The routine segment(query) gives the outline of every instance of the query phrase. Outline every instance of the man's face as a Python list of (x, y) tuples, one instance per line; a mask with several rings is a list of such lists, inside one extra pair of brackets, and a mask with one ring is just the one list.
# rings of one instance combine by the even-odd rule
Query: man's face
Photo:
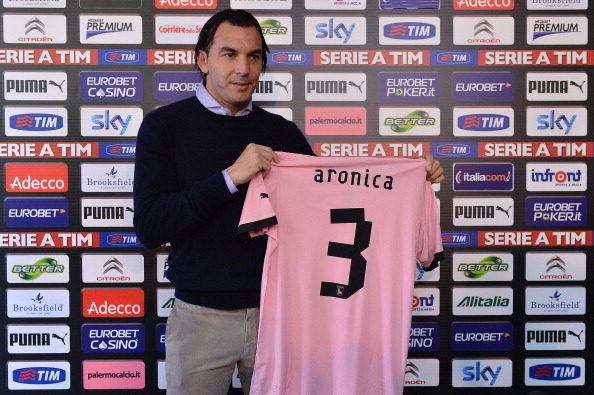
[(234, 26), (227, 22), (223, 22), (218, 27), (208, 53), (200, 50), (198, 58), (198, 64), (203, 72), (207, 74), (206, 89), (222, 106), (231, 110), (233, 115), (247, 106), (257, 85), (259, 76), (262, 70), (262, 44), (261, 37), (256, 27), (242, 27)]

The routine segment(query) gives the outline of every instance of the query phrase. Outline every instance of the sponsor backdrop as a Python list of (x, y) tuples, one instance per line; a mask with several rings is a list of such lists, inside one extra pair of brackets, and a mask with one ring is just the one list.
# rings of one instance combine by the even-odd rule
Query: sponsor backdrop
[[(594, 151), (587, 113), (593, 110), (589, 80), (594, 64), (593, 36), (589, 27), (593, 4), (581, 0), (1, 0), (0, 41), (2, 138), (0, 142), (3, 199), (0, 241), (4, 274), (1, 279), (0, 391), (57, 389), (62, 393), (108, 393), (124, 388), (136, 393), (158, 393), (165, 389), (164, 337), (166, 318), (174, 302), (172, 287), (163, 276), (167, 266), (167, 247), (151, 252), (139, 245), (132, 228), (132, 198), (135, 140), (142, 117), (156, 107), (193, 95), (199, 78), (192, 65), (192, 50), (205, 20), (216, 11), (229, 7), (249, 9), (258, 18), (271, 49), (268, 72), (263, 76), (254, 97), (263, 107), (298, 123), (319, 156), (418, 156), (429, 152), (440, 159), (448, 179), (435, 188), (440, 203), (446, 260), (437, 272), (419, 273), (414, 299), (406, 393), (476, 393), (476, 387), (494, 388), (497, 394), (580, 394), (593, 392), (592, 359), (585, 346), (594, 343), (593, 322), (588, 316), (594, 284), (586, 264), (592, 256), (592, 203), (587, 178)], [(231, 393), (238, 393), (238, 380), (233, 379)]]

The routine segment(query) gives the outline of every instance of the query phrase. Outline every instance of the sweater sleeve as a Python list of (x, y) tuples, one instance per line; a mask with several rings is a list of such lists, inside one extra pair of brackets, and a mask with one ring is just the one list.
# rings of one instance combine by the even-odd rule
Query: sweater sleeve
[(154, 113), (148, 113), (143, 121), (138, 134), (136, 150), (134, 182), (134, 225), (136, 234), (142, 244), (147, 248), (154, 249), (166, 243), (187, 238), (188, 232), (194, 232), (209, 221), (215, 212), (231, 195), (221, 172), (217, 172), (201, 180), (190, 187), (182, 190), (178, 182), (179, 179), (173, 154), (173, 140), (164, 120)]

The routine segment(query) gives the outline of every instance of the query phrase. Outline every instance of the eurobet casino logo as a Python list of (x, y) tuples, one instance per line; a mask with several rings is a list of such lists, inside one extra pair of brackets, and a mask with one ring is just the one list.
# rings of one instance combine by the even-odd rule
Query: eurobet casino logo
[(529, 191), (583, 191), (587, 190), (587, 167), (585, 163), (526, 163), (526, 189)]
[(540, 16), (527, 16), (527, 43), (530, 45), (561, 45), (569, 43), (573, 45), (586, 45), (588, 42), (588, 18), (585, 16), (573, 16), (567, 17), (542, 15)]
[(454, 322), (452, 325), (452, 349), (455, 351), (511, 351), (513, 348), (513, 324), (510, 322)]
[(585, 226), (587, 223), (587, 199), (584, 197), (526, 197), (526, 224), (530, 226)]
[(404, 385), (406, 387), (437, 387), (439, 384), (439, 359), (417, 359), (409, 358), (406, 363), (406, 367)]
[(81, 255), (82, 265), (82, 280), (86, 283), (140, 283), (144, 282), (144, 257), (140, 254), (131, 253), (121, 254), (102, 254), (86, 253)]
[(295, 51), (271, 50), (270, 55), (268, 59), (268, 64), (272, 66), (275, 65), (313, 65), (313, 51), (309, 50)]
[(30, 8), (66, 8), (66, 0), (3, 0), (3, 6), (6, 8), (16, 7), (21, 8), (27, 7)]
[(43, 318), (69, 317), (69, 291), (65, 289), (6, 289), (7, 316), (10, 318), (32, 318), (36, 319)]
[(525, 361), (525, 375), (524, 384), (527, 386), (581, 386), (585, 385), (585, 377), (586, 373), (585, 366), (585, 360), (582, 358), (527, 358)]
[(305, 0), (305, 8), (309, 10), (362, 10), (366, 9), (366, 0)]
[(378, 88), (380, 100), (390, 102), (432, 102), (441, 100), (440, 73), (415, 73), (379, 73), (379, 86)]
[(526, 76), (526, 98), (530, 101), (584, 101), (588, 99), (588, 77), (586, 72), (556, 72), (552, 73), (538, 72), (529, 72)]
[(143, 80), (142, 73), (138, 72), (81, 72), (79, 76), (80, 84), (80, 99), (83, 101), (139, 101), (143, 99)]
[(453, 277), (454, 281), (509, 281), (513, 280), (513, 263), (514, 261), (512, 253), (498, 252), (493, 252), (489, 253), (455, 253), (452, 255), (453, 271)]
[(144, 325), (140, 324), (84, 324), (82, 327), (82, 349), (84, 353), (99, 354), (126, 353), (141, 353), (145, 351), (146, 338)]
[(515, 6), (515, 0), (453, 0), (453, 8), (456, 10), (513, 10)]
[(526, 287), (526, 294), (525, 309), (527, 315), (584, 315), (586, 311), (586, 291), (584, 287)]
[(6, 254), (6, 261), (7, 283), (67, 283), (69, 280), (69, 257), (65, 254), (9, 254)]
[(100, 361), (92, 360), (82, 361), (83, 388), (87, 390), (114, 389), (144, 389), (146, 379), (145, 364), (143, 361), (129, 360), (120, 360), (116, 361), (112, 360)]
[(68, 192), (68, 166), (63, 163), (8, 163), (4, 165), (5, 171), (5, 183), (7, 192), (57, 192)]
[(431, 51), (431, 58), (430, 65), (455, 65), (474, 66), (478, 66), (478, 51), (474, 50), (469, 51)]
[(195, 45), (198, 37), (204, 25), (211, 16), (184, 16), (162, 15), (155, 15), (155, 42), (158, 44), (182, 44)]
[(133, 207), (133, 202), (131, 198), (81, 198), (81, 222), (83, 227), (133, 227), (132, 221), (134, 212)]
[(56, 227), (69, 227), (69, 207), (68, 200), (64, 198), (48, 198), (44, 199), (30, 198), (25, 198), (19, 199), (7, 198), (5, 201), (5, 222), (7, 227), (20, 227), (33, 228)]
[(84, 14), (79, 15), (80, 41), (83, 44), (142, 44), (142, 17), (138, 15), (114, 15)]
[(24, 101), (63, 101), (67, 100), (68, 85), (66, 72), (57, 71), (31, 72), (3, 71), (4, 81), (4, 98), (7, 100)]
[(236, 9), (292, 9), (292, 0), (230, 0), (230, 4), (231, 8)]
[(514, 165), (510, 163), (455, 163), (453, 166), (453, 191), (512, 191), (514, 188)]
[(466, 137), (513, 136), (515, 128), (514, 123), (514, 109), (510, 107), (454, 107), (453, 112), (453, 136)]
[(160, 9), (185, 9), (189, 10), (208, 9), (216, 9), (218, 4), (218, 0), (154, 0), (155, 8)]
[(83, 317), (144, 317), (144, 291), (141, 289), (125, 289), (104, 288), (100, 289), (82, 289), (82, 311)]
[(512, 226), (514, 223), (514, 200), (511, 198), (478, 198), (464, 197), (456, 198), (453, 199), (453, 222), (454, 226)]
[(43, 354), (66, 353), (70, 353), (70, 329), (68, 325), (7, 325), (7, 348), (9, 353), (14, 354)]
[(255, 16), (259, 23), (262, 32), (268, 45), (292, 45), (292, 38), (293, 30), (291, 17), (285, 17), (268, 15), (266, 16)]
[(532, 10), (549, 10), (553, 9), (557, 10), (584, 10), (588, 8), (588, 0), (573, 0), (569, 2), (541, 1), (543, 0), (527, 0), (526, 3), (527, 9)]
[(412, 316), (434, 316), (439, 315), (440, 311), (440, 290), (437, 288), (424, 288), (426, 287), (419, 288), (414, 288), (414, 293), (412, 307)]
[[(380, 9), (440, 9), (440, 0), (380, 0), (379, 3)], [(310, 1), (316, 1), (312, 0)]]
[(511, 315), (513, 312), (513, 289), (508, 287), (453, 287), (452, 308), (454, 315), (466, 316), (479, 315)]
[(366, 17), (313, 17), (305, 16), (305, 43), (308, 45), (366, 45)]
[(80, 108), (81, 130), (81, 135), (87, 137), (136, 137), (143, 118), (143, 110), (139, 107), (129, 107), (111, 106), (107, 107), (93, 106), (83, 106)]
[(187, 98), (195, 95), (199, 83), (201, 79), (199, 73), (193, 72), (155, 72), (155, 96), (158, 101), (175, 101)]
[(433, 135), (440, 135), (441, 115), (439, 107), (380, 107), (379, 111), (380, 135), (389, 136)]
[(514, 45), (514, 18), (505, 16), (454, 16), (453, 21), (453, 40), (455, 45), (478, 45), (482, 46), (505, 45)]
[(305, 73), (305, 99), (308, 101), (365, 101), (367, 97), (367, 88), (366, 84), (367, 80), (365, 73)]
[(136, 148), (136, 143), (99, 143), (99, 158), (132, 158), (135, 156)]
[(253, 95), (253, 100), (257, 102), (260, 101), (270, 101), (274, 102), (279, 101), (292, 101), (293, 97), (293, 77), (291, 73), (281, 72), (268, 72), (260, 76), (258, 83)]
[(133, 181), (134, 168), (134, 164), (130, 163), (81, 163), (81, 190), (84, 192), (132, 192), (134, 180)]
[(453, 97), (455, 101), (492, 102), (514, 101), (515, 95), (515, 77), (513, 73), (509, 72), (492, 72), (488, 73), (476, 72), (455, 72), (453, 75)]
[(8, 390), (54, 390), (59, 389), (66, 390), (70, 388), (70, 363), (66, 361), (7, 361), (8, 381)]
[(55, 106), (40, 107), (42, 106), (29, 107), (25, 106), (20, 107), (12, 106), (5, 106), (5, 135), (11, 137), (39, 137), (66, 136), (68, 132), (68, 116), (66, 108)]
[(584, 322), (527, 322), (525, 326), (525, 350), (585, 350), (586, 342), (586, 326)]
[(165, 347), (166, 329), (166, 325), (165, 323), (161, 323), (156, 325), (155, 336), (156, 336), (155, 340), (156, 348), (157, 352), (161, 353), (165, 353), (166, 351)]
[(409, 341), (409, 351), (440, 351), (440, 326), (436, 323), (421, 323), (413, 322), (411, 325)]
[(551, 252), (526, 252), (526, 280), (531, 281), (584, 281), (586, 278), (586, 269), (587, 261), (585, 252), (564, 252), (555, 251)]
[(528, 136), (540, 136), (544, 137), (553, 136), (586, 136), (588, 127), (588, 110), (584, 107), (527, 107), (526, 112), (526, 132)]
[(55, 14), (3, 14), (3, 39), (5, 43), (32, 44), (61, 44), (66, 43), (66, 16)]
[(379, 17), (379, 43), (382, 45), (440, 45), (440, 19), (436, 17)]
[(98, 64), (103, 65), (147, 65), (147, 50), (112, 50), (98, 49)]
[(308, 135), (366, 135), (367, 115), (365, 107), (305, 107), (305, 133)]
[(484, 387), (488, 388), (495, 387), (512, 387), (512, 378), (513, 364), (511, 360), (507, 359), (478, 359), (474, 360), (466, 359), (452, 359), (452, 386), (457, 388), (464, 387)]

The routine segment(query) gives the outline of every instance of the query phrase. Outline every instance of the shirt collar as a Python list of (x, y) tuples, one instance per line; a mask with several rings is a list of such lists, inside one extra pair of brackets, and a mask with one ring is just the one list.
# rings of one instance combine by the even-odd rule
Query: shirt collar
[[(231, 110), (230, 110), (220, 105), (212, 96), (207, 90), (204, 84), (204, 80), (199, 83), (196, 92), (196, 96), (199, 101), (208, 109), (212, 112), (221, 115), (225, 115), (232, 116)], [(244, 116), (250, 114), (252, 110), (253, 101), (251, 99), (247, 106), (243, 109), (237, 112), (235, 116)]]

